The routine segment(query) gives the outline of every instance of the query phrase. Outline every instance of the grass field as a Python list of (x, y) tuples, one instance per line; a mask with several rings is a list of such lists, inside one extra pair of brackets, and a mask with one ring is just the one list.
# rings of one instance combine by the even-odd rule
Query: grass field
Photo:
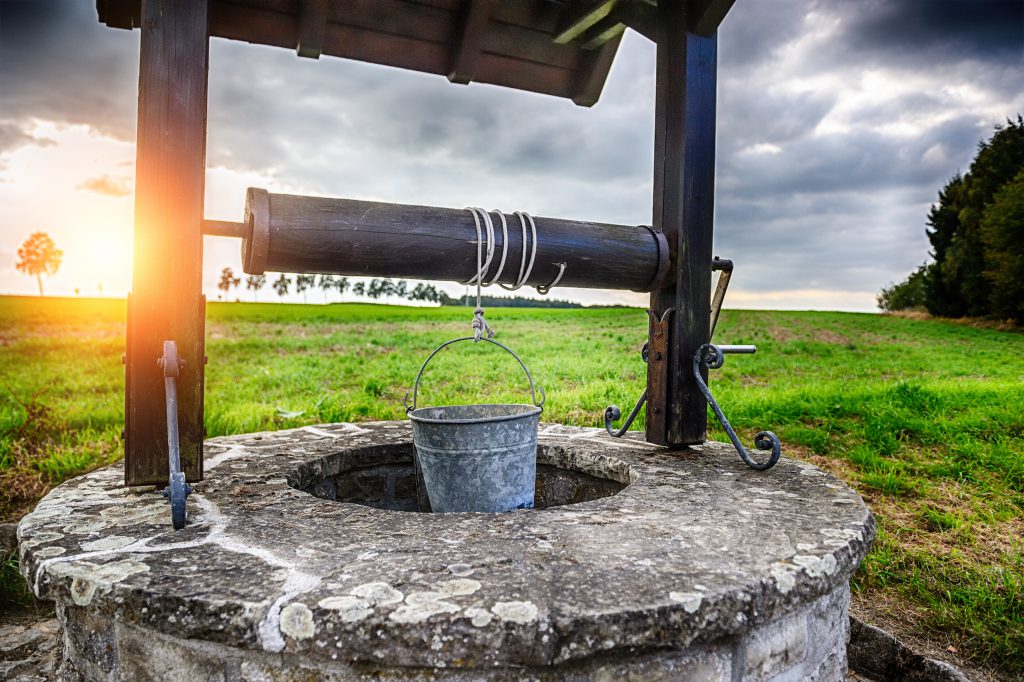
[[(891, 625), (1009, 677), (1024, 673), (1024, 335), (939, 321), (840, 313), (726, 311), (715, 341), (758, 344), (756, 356), (733, 356), (712, 376), (715, 395), (747, 443), (761, 427), (779, 434), (786, 454), (810, 460), (840, 476), (862, 493), (880, 523), (875, 547), (855, 577), (856, 604)], [(471, 314), (462, 308), (429, 309), (350, 304), (326, 306), (212, 303), (208, 307), (207, 430), (210, 436), (323, 422), (403, 418), (402, 399), (426, 353), (443, 340), (468, 333)], [(16, 520), (51, 486), (68, 477), (121, 457), (124, 309), (121, 301), (0, 298), (0, 520)], [(545, 419), (598, 427), (606, 404), (617, 403), (627, 411), (644, 387), (645, 369), (638, 351), (646, 336), (646, 313), (630, 309), (572, 310), (494, 309), (488, 316), (503, 342), (518, 350), (548, 394)], [(466, 346), (438, 356), (423, 379), (422, 393), (430, 402), (521, 399), (526, 385), (512, 359), (492, 348)], [(14, 574), (8, 565), (1, 599), (17, 599)]]

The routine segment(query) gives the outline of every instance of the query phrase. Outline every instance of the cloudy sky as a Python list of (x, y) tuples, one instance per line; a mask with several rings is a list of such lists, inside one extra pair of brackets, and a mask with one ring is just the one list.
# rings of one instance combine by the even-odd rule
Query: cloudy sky
[[(719, 101), (715, 253), (738, 264), (727, 304), (734, 307), (872, 310), (878, 288), (900, 278), (928, 257), (923, 220), (939, 189), (953, 173), (967, 168), (978, 144), (1000, 123), (1024, 111), (1024, 0), (738, 0), (720, 30)], [(459, 207), (477, 205), (542, 215), (634, 224), (651, 222), (654, 47), (631, 31), (623, 42), (600, 103), (588, 110), (554, 98), (483, 85), (453, 86), (443, 78), (331, 58), (299, 60), (292, 51), (215, 40), (211, 41), (206, 216), (240, 221), (246, 186), (299, 193)], [(33, 230), (47, 230), (66, 254), (63, 268), (47, 284), (48, 293), (123, 295), (129, 287), (139, 34), (99, 25), (92, 1), (0, 0), (0, 293), (35, 293), (35, 282), (14, 269), (17, 247)], [(212, 300), (220, 267), (241, 267), (234, 240), (206, 238), (205, 287)], [(645, 302), (645, 295), (556, 288), (554, 295), (590, 302)]]

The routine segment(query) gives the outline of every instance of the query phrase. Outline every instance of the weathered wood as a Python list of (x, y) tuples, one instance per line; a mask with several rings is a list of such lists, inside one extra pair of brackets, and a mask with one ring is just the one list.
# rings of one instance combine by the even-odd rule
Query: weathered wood
[(715, 34), (719, 26), (734, 4), (735, 0), (688, 0), (688, 16), (689, 30), (699, 36), (710, 37)]
[(560, 26), (554, 38), (554, 42), (560, 44), (566, 44), (580, 38), (589, 30), (608, 16), (617, 4), (618, 0), (600, 0), (596, 2), (582, 2), (566, 3)]
[(167, 484), (168, 462), (163, 372), (157, 365), (165, 340), (174, 340), (186, 364), (178, 380), (179, 425), (182, 469), (190, 481), (202, 477), (204, 321), (205, 313), (202, 293), (202, 240), (200, 229), (203, 211), (208, 51), (206, 1), (144, 0), (141, 11), (142, 26), (137, 144), (134, 265), (127, 334), (125, 477), (128, 485)]
[(594, 50), (604, 45), (610, 41), (621, 36), (626, 29), (626, 25), (613, 15), (609, 15), (590, 28), (580, 39), (580, 45), (585, 50)]
[[(687, 31), (687, 16), (681, 2), (660, 7), (661, 18), (657, 54), (654, 227), (663, 231), (668, 241), (676, 284), (652, 292), (651, 308), (658, 316), (673, 308), (666, 377), (659, 377), (660, 366), (648, 364), (648, 385), (665, 381), (669, 387), (665, 406), (648, 401), (647, 441), (675, 446), (704, 442), (706, 434), (707, 405), (692, 375), (692, 358), (701, 344), (707, 342), (710, 319), (713, 214), (717, 38), (701, 37)], [(665, 409), (665, 422), (651, 421), (653, 410)]]
[[(525, 0), (512, 3), (484, 0), (467, 15), (465, 2), (392, 0), (348, 0), (339, 3), (326, 0), (209, 0), (209, 36), (298, 50), (302, 56), (333, 56), (453, 77), (456, 82), (474, 81), (569, 98), (586, 107), (594, 103), (594, 96), (580, 97), (581, 83), (596, 81), (613, 55), (593, 58), (578, 41), (561, 45), (552, 41), (559, 21), (560, 6), (547, 0)], [(100, 19), (112, 26), (127, 28), (139, 25), (135, 17), (140, 0), (96, 0)], [(592, 84), (587, 91), (600, 93), (603, 82)], [(482, 34), (463, 29), (482, 25)], [(614, 30), (600, 39), (613, 41)], [(485, 14), (489, 20), (479, 24)]]
[(296, 48), (297, 54), (302, 57), (318, 59), (321, 54), (328, 13), (328, 0), (302, 0), (299, 17), (298, 42)]
[(599, 99), (622, 38), (621, 31), (617, 36), (596, 49), (591, 51), (588, 57), (589, 63), (578, 78), (577, 93), (573, 97), (573, 102), (578, 105), (588, 107), (594, 105)]
[[(465, 281), (476, 275), (477, 239), (473, 217), (467, 210), (276, 194), (250, 188), (247, 199), (245, 223), (248, 231), (243, 247), (243, 267), (248, 274), (260, 274), (267, 271)], [(651, 228), (535, 217), (537, 244), (534, 266), (526, 282), (527, 286), (550, 285), (565, 265), (558, 286), (648, 291), (667, 269), (667, 246)], [(498, 283), (513, 284), (519, 275), (525, 247), (519, 217), (507, 214), (508, 250)], [(495, 253), (487, 281), (498, 272), (505, 242), (498, 214), (491, 214), (495, 224)], [(527, 261), (532, 250), (531, 230), (527, 224)]]
[(473, 80), (485, 36), (494, 5), (494, 0), (466, 0), (466, 4), (460, 37), (454, 51), (452, 68), (448, 76), (449, 80), (455, 83), (467, 84)]

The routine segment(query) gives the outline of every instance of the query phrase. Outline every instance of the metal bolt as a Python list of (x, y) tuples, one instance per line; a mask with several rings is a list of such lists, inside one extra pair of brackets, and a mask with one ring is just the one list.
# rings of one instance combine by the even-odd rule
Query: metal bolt
[(661, 352), (656, 352), (655, 355), (655, 360), (658, 361), (662, 360), (663, 356)]
[(660, 413), (660, 408), (656, 406), (652, 406), (652, 411), (655, 415), (656, 414)]

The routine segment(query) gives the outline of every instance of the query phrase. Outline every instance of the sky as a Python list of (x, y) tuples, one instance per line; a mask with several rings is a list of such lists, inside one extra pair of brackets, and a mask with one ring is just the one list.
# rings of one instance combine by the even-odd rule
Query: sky
[[(1024, 112), (1024, 0), (738, 0), (720, 29), (714, 253), (737, 263), (726, 307), (871, 311), (879, 288), (902, 278), (929, 257), (925, 225), (928, 208), (950, 176), (967, 169), (978, 145), (1001, 123)], [(628, 30), (599, 103), (588, 109), (566, 100), (486, 85), (453, 86), (445, 78), (333, 58), (301, 59), (293, 51), (213, 39), (210, 55), (206, 217), (241, 221), (246, 187), (258, 186), (272, 191), (454, 207), (476, 205), (545, 216), (628, 224), (651, 223), (653, 148), (654, 45)], [(124, 296), (130, 285), (139, 33), (101, 26), (91, 0), (0, 0), (0, 293), (35, 294), (35, 280), (15, 270), (17, 246), (33, 231), (46, 230), (65, 253), (61, 271), (44, 282), (48, 294)], [(205, 238), (204, 289), (212, 301), (221, 267), (241, 268), (237, 240)], [(646, 294), (557, 288), (550, 295), (589, 303), (646, 305)]]

